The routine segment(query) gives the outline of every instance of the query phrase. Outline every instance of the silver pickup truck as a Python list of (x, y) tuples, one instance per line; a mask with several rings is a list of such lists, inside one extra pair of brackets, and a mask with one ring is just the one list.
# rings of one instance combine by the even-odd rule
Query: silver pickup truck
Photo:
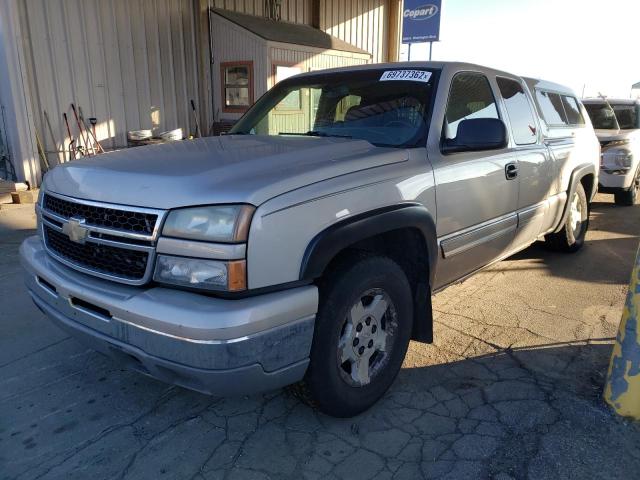
[(201, 392), (226, 395), (245, 394), (291, 385), (295, 394), (322, 411), (335, 416), (352, 416), (366, 409), (384, 394), (398, 373), (410, 341), (432, 342), (431, 294), (541, 239), (554, 249), (573, 253), (583, 245), (588, 225), (589, 206), (598, 185), (599, 144), (584, 109), (573, 92), (562, 86), (469, 64), (411, 62), (304, 73), (280, 82), (251, 108), (228, 135), (120, 151), (54, 168), (45, 178), (37, 206), (39, 235), (26, 240), (20, 249), (28, 290), (36, 305), (56, 323), (94, 348), (145, 374)]

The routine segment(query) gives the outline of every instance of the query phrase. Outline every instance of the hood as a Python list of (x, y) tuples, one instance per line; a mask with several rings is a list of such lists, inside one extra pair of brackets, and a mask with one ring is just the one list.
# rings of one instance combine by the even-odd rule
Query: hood
[(52, 169), (45, 177), (45, 188), (53, 192), (83, 199), (135, 206), (167, 209), (193, 205), (233, 203), (249, 203), (257, 206), (269, 199), (289, 191), (323, 180), (374, 167), (405, 161), (409, 152), (402, 149), (376, 147), (366, 141), (334, 138), (237, 135), (231, 135), (126, 149), (70, 162)]
[(614, 141), (625, 140), (640, 139), (640, 130), (628, 130), (606, 129), (595, 129), (596, 136), (600, 142), (610, 142)]

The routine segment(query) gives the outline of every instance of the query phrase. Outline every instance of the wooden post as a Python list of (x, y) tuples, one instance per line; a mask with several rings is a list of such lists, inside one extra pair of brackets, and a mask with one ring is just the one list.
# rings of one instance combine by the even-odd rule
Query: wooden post
[(387, 48), (387, 61), (392, 62), (399, 61), (400, 54), (401, 16), (402, 0), (388, 0), (386, 6), (388, 9), (388, 23), (386, 40)]
[(320, 22), (320, 0), (312, 0), (311, 3), (311, 26), (317, 29), (321, 29)]

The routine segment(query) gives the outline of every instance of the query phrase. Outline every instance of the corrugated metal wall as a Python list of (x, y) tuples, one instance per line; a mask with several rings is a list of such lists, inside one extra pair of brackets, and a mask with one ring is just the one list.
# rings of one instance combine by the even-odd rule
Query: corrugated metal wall
[[(48, 151), (63, 150), (62, 141), (69, 145), (61, 115), (66, 112), (72, 122), (72, 134), (77, 136), (77, 130), (70, 107), (72, 102), (81, 107), (85, 117), (96, 117), (98, 121), (98, 136), (105, 148), (116, 148), (126, 144), (126, 131), (150, 127), (160, 131), (182, 127), (187, 134), (193, 128), (189, 100), (198, 101), (198, 64), (196, 56), (196, 28), (195, 3), (191, 0), (24, 0), (20, 5), (21, 20), (36, 127)], [(49, 115), (51, 127), (45, 122), (44, 111)]]
[[(281, 5), (281, 20), (296, 23), (311, 24), (312, 18), (312, 0), (282, 0)], [(265, 0), (210, 0), (211, 6), (216, 8), (220, 8), (259, 16), (264, 16), (264, 12)]]
[[(386, 61), (387, 55), (385, 44), (388, 27), (388, 0), (320, 0), (320, 29), (334, 36), (366, 50), (372, 54), (374, 62)], [(295, 23), (312, 24), (312, 0), (282, 0), (281, 7), (281, 20)], [(265, 0), (208, 0), (213, 7), (220, 8), (255, 15), (264, 16)]]
[[(198, 108), (202, 127), (207, 130), (213, 119), (220, 95), (211, 91), (218, 73), (211, 78), (209, 56), (207, 11), (210, 6), (259, 15), (264, 13), (265, 0), (24, 0), (19, 2), (20, 18), (29, 88), (31, 92), (35, 126), (48, 151), (61, 151), (69, 145), (62, 117), (63, 111), (69, 115), (73, 137), (79, 135), (69, 106), (73, 102), (81, 107), (86, 118), (98, 118), (98, 136), (105, 148), (117, 148), (125, 145), (127, 130), (153, 128), (157, 132), (182, 127), (186, 135), (195, 129), (189, 103), (194, 98)], [(386, 60), (385, 36), (386, 28), (385, 0), (320, 0), (320, 27), (331, 34), (371, 52), (373, 62)], [(283, 21), (312, 24), (312, 0), (283, 0), (281, 8)], [(255, 64), (254, 78), (265, 83), (256, 86), (256, 99), (266, 86), (272, 72)], [(311, 68), (325, 68), (343, 64), (340, 56), (316, 57)], [(224, 44), (235, 50), (246, 48), (242, 42), (235, 43), (219, 35), (214, 38), (214, 46)], [(64, 158), (63, 154), (49, 156), (51, 164)], [(44, 111), (51, 122), (45, 122)]]
[[(301, 67), (304, 72), (309, 71), (363, 64), (369, 63), (370, 59), (367, 55), (333, 50), (322, 50), (310, 47), (290, 47), (285, 44), (279, 44), (271, 43), (269, 55), (272, 65), (276, 64), (293, 65)], [(272, 78), (273, 70), (272, 67), (269, 72), (269, 87), (273, 86), (275, 80)]]
[(320, 0), (320, 29), (329, 34), (370, 52), (374, 63), (387, 61), (387, 48), (386, 41), (388, 33), (389, 24), (388, 0)]

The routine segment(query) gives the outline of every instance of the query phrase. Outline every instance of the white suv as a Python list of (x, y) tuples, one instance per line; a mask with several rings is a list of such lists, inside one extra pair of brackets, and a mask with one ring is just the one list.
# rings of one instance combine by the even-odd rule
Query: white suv
[(640, 188), (640, 100), (622, 99), (618, 100), (598, 98), (599, 99), (585, 99), (583, 103), (591, 119), (602, 148), (599, 191), (605, 193), (611, 193), (615, 195), (615, 203), (619, 205), (634, 205), (638, 200)]

